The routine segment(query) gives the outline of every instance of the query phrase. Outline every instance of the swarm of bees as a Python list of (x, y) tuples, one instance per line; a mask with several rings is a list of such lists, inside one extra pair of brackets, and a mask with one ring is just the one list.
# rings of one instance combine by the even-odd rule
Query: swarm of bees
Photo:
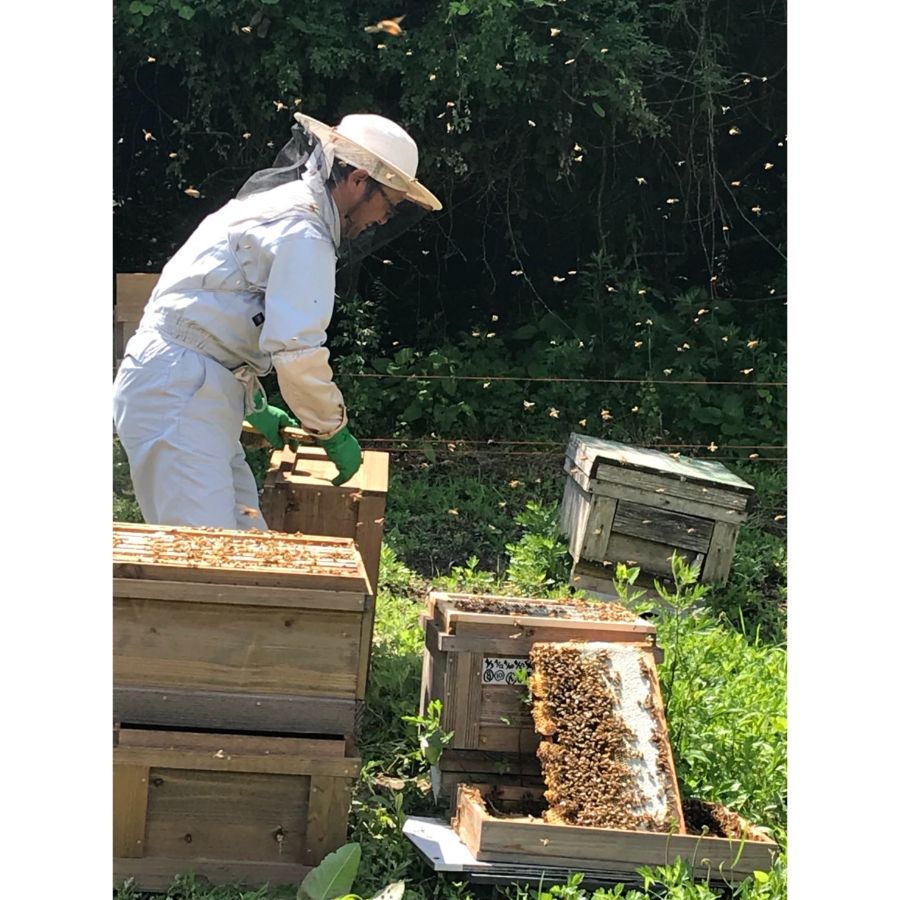
[[(611, 652), (601, 644), (571, 643), (538, 643), (533, 645), (530, 657), (533, 669), (530, 685), (533, 698), (532, 713), (536, 730), (545, 737), (537, 749), (547, 789), (544, 795), (550, 807), (543, 815), (549, 823), (667, 832), (671, 826), (672, 797), (666, 788), (658, 798), (665, 812), (652, 815), (648, 812), (647, 798), (633, 762), (643, 760), (637, 737), (623, 716), (621, 706), (621, 678), (611, 663)], [(661, 752), (657, 754), (658, 782), (666, 786), (673, 782)], [(654, 719), (659, 715), (649, 691), (642, 708)], [(661, 741), (656, 727), (650, 740)]]

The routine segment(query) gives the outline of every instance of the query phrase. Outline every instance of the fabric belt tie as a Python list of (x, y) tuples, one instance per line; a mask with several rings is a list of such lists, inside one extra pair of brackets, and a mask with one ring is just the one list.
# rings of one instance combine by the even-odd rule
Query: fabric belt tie
[[(266, 395), (257, 375), (246, 363), (230, 371), (242, 386), (244, 394), (244, 416), (264, 411), (267, 405)], [(257, 406), (256, 401), (257, 395), (260, 399), (261, 405)]]

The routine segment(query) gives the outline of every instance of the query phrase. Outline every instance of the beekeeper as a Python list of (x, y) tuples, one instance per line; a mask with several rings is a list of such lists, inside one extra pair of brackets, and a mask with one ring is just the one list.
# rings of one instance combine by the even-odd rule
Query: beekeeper
[(137, 330), (128, 343), (114, 385), (114, 423), (129, 462), (137, 501), (147, 523), (265, 530), (255, 482), (239, 441), (245, 417), (276, 446), (284, 446), (278, 431), (287, 424), (297, 424), (287, 412), (268, 405), (258, 378), (274, 369), (280, 393), (305, 430), (314, 436), (337, 468), (336, 485), (350, 479), (362, 463), (359, 444), (350, 431), (343, 396), (334, 382), (325, 337), (334, 306), (336, 267), (363, 257), (442, 205), (416, 178), (418, 151), (414, 140), (397, 124), (376, 114), (347, 115), (335, 128), (297, 112), (291, 138), (270, 167), (251, 176), (234, 199), (205, 219), (163, 269)]

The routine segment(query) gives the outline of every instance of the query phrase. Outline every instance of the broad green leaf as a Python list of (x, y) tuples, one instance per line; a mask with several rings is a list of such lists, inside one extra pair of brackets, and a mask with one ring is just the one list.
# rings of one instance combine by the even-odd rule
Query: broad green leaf
[(605, 110), (597, 102), (592, 103), (592, 107), (595, 113), (601, 118), (605, 118), (606, 114)]
[(322, 862), (306, 875), (301, 884), (297, 896), (298, 900), (333, 900), (349, 893), (352, 888), (361, 860), (361, 844), (353, 842), (345, 845), (325, 857)]

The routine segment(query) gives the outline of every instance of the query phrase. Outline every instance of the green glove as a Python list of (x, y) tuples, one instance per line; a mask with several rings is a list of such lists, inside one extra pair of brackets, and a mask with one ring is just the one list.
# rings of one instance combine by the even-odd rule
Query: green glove
[(260, 412), (245, 416), (246, 420), (264, 436), (275, 449), (283, 449), (285, 442), (279, 431), (285, 427), (298, 427), (298, 422), (282, 409), (268, 405)]
[(338, 467), (338, 476), (331, 481), (335, 486), (340, 485), (351, 479), (361, 466), (362, 459), (361, 448), (356, 439), (345, 426), (330, 438), (317, 440), (318, 444), (325, 449), (327, 456)]

